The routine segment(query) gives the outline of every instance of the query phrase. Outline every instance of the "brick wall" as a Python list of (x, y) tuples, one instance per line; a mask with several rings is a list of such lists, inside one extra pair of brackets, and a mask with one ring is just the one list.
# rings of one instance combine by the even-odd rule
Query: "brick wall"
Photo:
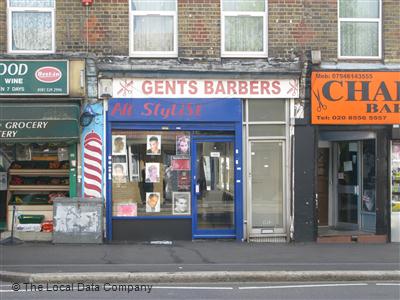
[(128, 55), (129, 43), (129, 4), (128, 0), (95, 0), (94, 5), (86, 9), (79, 0), (57, 0), (57, 33), (56, 37), (57, 45), (57, 52), (87, 52), (94, 53), (98, 55)]
[[(269, 57), (289, 58), (293, 55), (301, 55), (307, 50), (321, 50), (322, 61), (337, 61), (337, 37), (338, 33), (337, 14), (337, 0), (268, 0), (268, 49)], [(57, 0), (56, 15), (57, 19), (56, 34), (56, 53), (88, 52), (98, 55), (114, 55), (129, 56), (129, 0), (96, 0), (87, 12), (79, 0)], [(220, 58), (220, 0), (178, 0), (178, 49), (180, 57), (199, 57)], [(383, 0), (383, 32), (384, 58), (386, 62), (400, 62), (400, 13), (399, 0)], [(0, 0), (0, 53), (5, 53), (7, 49), (6, 38), (6, 0)]]
[(337, 0), (269, 0), (269, 56), (288, 57), (293, 51), (299, 55), (303, 54), (305, 50), (312, 49), (317, 49), (321, 50), (322, 59), (328, 61), (336, 59), (337, 55)]
[(383, 5), (383, 40), (384, 58), (385, 62), (393, 62), (400, 63), (400, 4), (399, 0), (384, 0)]
[[(329, 61), (333, 62), (337, 61), (338, 41), (337, 0), (269, 0), (269, 56), (288, 57), (292, 49), (297, 53), (302, 53), (306, 50), (321, 50), (322, 61)], [(400, 5), (399, 0), (383, 0), (383, 57), (386, 62), (400, 62)]]
[(180, 57), (220, 57), (220, 0), (178, 0), (178, 49)]

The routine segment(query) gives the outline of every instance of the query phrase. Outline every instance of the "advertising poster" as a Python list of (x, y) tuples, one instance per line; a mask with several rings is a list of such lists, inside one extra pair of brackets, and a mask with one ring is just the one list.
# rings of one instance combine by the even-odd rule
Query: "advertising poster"
[(190, 170), (190, 160), (185, 158), (182, 158), (177, 156), (173, 156), (171, 160), (171, 167), (173, 171), (186, 171)]

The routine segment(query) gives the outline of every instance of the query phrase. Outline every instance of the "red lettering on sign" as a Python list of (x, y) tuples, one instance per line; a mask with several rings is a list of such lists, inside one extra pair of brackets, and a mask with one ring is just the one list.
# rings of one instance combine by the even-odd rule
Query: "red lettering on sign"
[(198, 90), (196, 81), (191, 80), (190, 82), (189, 80), (189, 93), (193, 95), (196, 94), (197, 94)]
[(279, 81), (273, 81), (272, 84), (272, 89), (273, 87), (272, 93), (275, 94), (279, 94), (281, 92), (280, 83)]
[(232, 94), (236, 94), (237, 93), (236, 90), (236, 82), (231, 80), (228, 80), (227, 83), (227, 94), (232, 95)]
[(248, 92), (247, 86), (247, 82), (245, 81), (239, 81), (239, 94), (247, 94)]
[(213, 94), (213, 82), (208, 80), (207, 80), (205, 81), (204, 82), (204, 93), (207, 95)]
[(256, 94), (258, 93), (259, 83), (258, 81), (250, 81), (250, 94)]
[(122, 109), (121, 107), (121, 103), (116, 103), (113, 108), (112, 112), (111, 113), (112, 116), (116, 115), (117, 113), (121, 116), (123, 116), (128, 115), (128, 116), (132, 115), (133, 110), (133, 106), (127, 103), (123, 104)]
[(270, 92), (269, 90), (270, 84), (270, 82), (268, 81), (261, 81), (261, 94), (268, 94), (269, 96)]
[(143, 94), (148, 95), (152, 93), (152, 88), (151, 83), (152, 85), (151, 81), (147, 80), (142, 83), (142, 90)]

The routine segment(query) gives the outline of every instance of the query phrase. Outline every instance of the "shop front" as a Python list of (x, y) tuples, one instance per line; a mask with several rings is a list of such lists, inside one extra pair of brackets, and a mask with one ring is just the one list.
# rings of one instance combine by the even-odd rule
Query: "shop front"
[(51, 240), (53, 224), (53, 200), (57, 197), (77, 196), (77, 150), (80, 134), (79, 121), (80, 109), (79, 98), (70, 98), (69, 79), (70, 74), (69, 70), (70, 62), (66, 60), (1, 60), (0, 65), (0, 73), (3, 75), (0, 80), (0, 196), (1, 200), (0, 215), (2, 238), (7, 237), (13, 230), (14, 236), (24, 240)]
[(107, 151), (107, 239), (112, 240), (185, 240), (215, 238), (243, 239), (262, 241), (287, 241), (290, 227), (290, 151), (290, 112), (293, 105), (292, 99), (299, 97), (298, 79), (263, 79), (245, 80), (223, 79), (167, 79), (113, 78), (112, 82), (113, 98), (108, 102), (106, 131)]
[(188, 240), (199, 238), (224, 238), (243, 239), (242, 154), (242, 105), (240, 99), (114, 99), (109, 101), (107, 120), (107, 158), (107, 186), (108, 200), (107, 204), (108, 238), (114, 240)]
[(1, 212), (2, 220), (8, 222), (4, 226), (4, 231), (11, 231), (13, 225), (15, 235), (23, 239), (32, 240), (51, 240), (51, 231), (53, 219), (53, 200), (57, 197), (76, 196), (76, 150), (79, 137), (79, 120), (80, 107), (76, 104), (50, 104), (0, 103), (0, 154), (1, 176), (2, 180), (1, 187), (2, 205)]
[(380, 240), (384, 242), (389, 239), (390, 225), (389, 181), (390, 167), (390, 143), (392, 136), (392, 124), (400, 123), (400, 112), (398, 82), (399, 72), (335, 71), (315, 71), (312, 75), (312, 124), (317, 125), (318, 144), (316, 165), (317, 173), (316, 183), (317, 187), (316, 211), (318, 232), (318, 239), (330, 238), (340, 236), (346, 241)]

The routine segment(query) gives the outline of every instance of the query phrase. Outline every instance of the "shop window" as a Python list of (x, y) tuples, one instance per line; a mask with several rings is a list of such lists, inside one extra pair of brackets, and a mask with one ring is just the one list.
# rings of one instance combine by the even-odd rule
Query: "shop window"
[(284, 100), (278, 99), (251, 99), (246, 101), (246, 113), (244, 117), (244, 122), (248, 129), (248, 133), (249, 137), (285, 137), (287, 124), (286, 123), (287, 118), (286, 103)]
[(254, 100), (249, 101), (248, 105), (249, 105), (248, 109), (249, 113), (249, 121), (255, 122), (256, 121), (262, 122), (263, 121), (267, 121), (271, 122), (278, 121), (285, 121), (285, 101), (279, 100), (254, 99)]
[(130, 25), (131, 23), (130, 50), (131, 56), (148, 57), (177, 57), (177, 5), (176, 0), (160, 0), (156, 1), (138, 0), (130, 0)]
[(112, 192), (113, 216), (125, 217), (150, 216), (191, 216), (191, 198), (190, 189), (191, 185), (190, 144), (190, 133), (185, 131), (129, 131), (113, 130), (112, 135)]
[(339, 45), (338, 49), (339, 53), (339, 58), (371, 58), (376, 59), (381, 57), (381, 0), (339, 0)]
[(55, 0), (8, 0), (8, 50), (12, 53), (53, 53), (55, 50)]
[(221, 52), (223, 57), (265, 57), (267, 54), (267, 1), (263, 0), (221, 0)]

